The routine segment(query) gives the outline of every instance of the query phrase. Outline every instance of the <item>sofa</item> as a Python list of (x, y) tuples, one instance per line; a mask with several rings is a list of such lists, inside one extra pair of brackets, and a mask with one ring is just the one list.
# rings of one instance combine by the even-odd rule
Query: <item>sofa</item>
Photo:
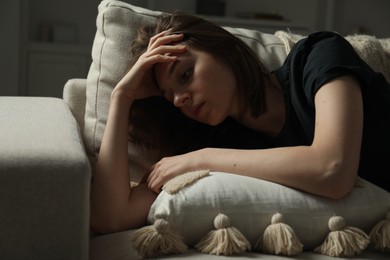
[[(33, 97), (0, 97), (0, 180), (0, 259), (80, 259), (103, 260), (116, 259), (120, 260), (141, 259), (131, 247), (131, 237), (133, 230), (104, 235), (91, 235), (89, 231), (89, 194), (91, 174), (91, 168), (81, 134), (85, 102), (86, 79), (70, 79), (64, 87), (64, 99)], [(334, 258), (311, 252), (304, 252), (296, 257), (284, 257), (250, 252), (237, 256), (226, 257), (203, 254), (191, 248), (185, 255), (170, 255), (156, 259), (250, 259), (254, 258), (265, 259), (307, 259), (330, 260)], [(360, 256), (345, 259), (389, 259), (389, 254), (374, 250), (365, 252)]]
[[(94, 260), (123, 259), (139, 259), (143, 258), (133, 248), (135, 230), (126, 231), (102, 235), (96, 235), (90, 232), (89, 223), (89, 199), (90, 183), (107, 116), (109, 96), (113, 88), (123, 74), (130, 58), (129, 43), (134, 38), (137, 28), (144, 23), (151, 23), (159, 13), (114, 0), (103, 0), (99, 6), (99, 13), (96, 21), (97, 30), (92, 50), (92, 63), (87, 79), (70, 79), (64, 87), (63, 98), (25, 97), (0, 97), (0, 226), (0, 259), (89, 259)], [(248, 43), (262, 58), (265, 64), (272, 70), (282, 63), (287, 54), (286, 44), (280, 36), (236, 28), (226, 28)], [(157, 256), (153, 259), (249, 259), (253, 258), (266, 259), (308, 259), (329, 260), (334, 258), (308, 249), (297, 255), (288, 257), (258, 252), (244, 252), (240, 254), (225, 256), (201, 253), (191, 246), (186, 253)], [(158, 159), (154, 151), (145, 151), (129, 142), (129, 156), (131, 180), (136, 186), (149, 166)], [(390, 259), (389, 251), (369, 247), (359, 255), (340, 259)], [(380, 212), (390, 211), (389, 203), (385, 201)], [(153, 224), (153, 213), (148, 220)], [(297, 39), (291, 36), (289, 43)], [(153, 210), (159, 209), (157, 204)]]

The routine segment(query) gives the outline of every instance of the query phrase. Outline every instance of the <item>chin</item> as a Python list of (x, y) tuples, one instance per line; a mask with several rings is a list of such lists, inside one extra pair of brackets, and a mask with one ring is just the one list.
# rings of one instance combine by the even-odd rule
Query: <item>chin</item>
[(207, 120), (206, 124), (207, 124), (211, 126), (216, 126), (222, 123), (225, 119), (226, 118), (220, 119), (222, 118), (209, 118), (211, 119)]
[(211, 126), (216, 126), (222, 123), (226, 118), (227, 117), (223, 117), (213, 116), (209, 114), (208, 113), (207, 118), (205, 115), (202, 119), (202, 117), (189, 117), (201, 123)]
[(217, 123), (211, 122), (213, 123), (206, 123), (207, 125), (212, 126), (216, 126), (220, 124), (221, 123)]

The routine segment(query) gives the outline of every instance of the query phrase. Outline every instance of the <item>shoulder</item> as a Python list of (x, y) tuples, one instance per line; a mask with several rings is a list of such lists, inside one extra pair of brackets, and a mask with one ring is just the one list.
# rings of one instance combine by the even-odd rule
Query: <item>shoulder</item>
[(337, 54), (338, 53), (342, 54), (346, 51), (355, 53), (354, 52), (352, 45), (342, 36), (337, 33), (328, 31), (321, 31), (314, 33), (310, 34), (305, 38), (301, 39), (293, 48), (291, 52), (294, 54), (301, 53), (305, 53), (309, 54), (313, 52), (318, 51), (323, 54), (328, 54), (329, 52)]
[(296, 72), (313, 72), (312, 70), (324, 69), (329, 66), (340, 65), (344, 63), (349, 64), (355, 64), (359, 61), (359, 57), (349, 42), (343, 37), (337, 33), (328, 31), (320, 31), (309, 35), (299, 41), (294, 45), (285, 61), (284, 66)]
[(325, 40), (344, 41), (348, 42), (341, 36), (341, 35), (335, 32), (327, 31), (321, 31), (317, 32), (310, 34), (306, 37), (309, 41), (314, 42), (319, 42)]

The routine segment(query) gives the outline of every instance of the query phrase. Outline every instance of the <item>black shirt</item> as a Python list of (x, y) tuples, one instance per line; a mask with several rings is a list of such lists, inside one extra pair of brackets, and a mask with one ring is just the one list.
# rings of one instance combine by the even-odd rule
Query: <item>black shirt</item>
[(372, 70), (355, 52), (350, 44), (342, 37), (335, 33), (329, 32), (319, 32), (310, 35), (296, 43), (281, 67), (274, 72), (285, 93), (286, 109), (287, 116), (285, 125), (278, 137), (273, 140), (275, 146), (310, 145), (313, 141), (315, 121), (315, 112), (314, 97), (319, 88), (330, 80), (340, 76), (350, 75), (356, 78), (360, 84), (362, 89), (364, 112), (364, 123), (359, 175), (363, 178), (390, 191), (390, 85), (386, 81), (383, 75)]

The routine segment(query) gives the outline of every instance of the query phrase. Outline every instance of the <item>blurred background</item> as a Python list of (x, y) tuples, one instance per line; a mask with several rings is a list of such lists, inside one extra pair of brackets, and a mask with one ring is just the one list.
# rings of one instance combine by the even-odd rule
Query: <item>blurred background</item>
[[(91, 61), (91, 49), (95, 32), (95, 21), (100, 0), (0, 0), (0, 76), (1, 80), (0, 91), (0, 96), (14, 96), (21, 95), (62, 97), (62, 90), (66, 81), (71, 78), (86, 78)], [(174, 10), (180, 10), (203, 16), (208, 19), (223, 26), (229, 26), (253, 29), (269, 33), (273, 33), (278, 30), (286, 30), (299, 34), (305, 35), (318, 30), (328, 30), (335, 31), (345, 36), (352, 34), (367, 34), (382, 38), (390, 38), (390, 0), (231, 0), (123, 0), (125, 2), (149, 9), (170, 12)]]

